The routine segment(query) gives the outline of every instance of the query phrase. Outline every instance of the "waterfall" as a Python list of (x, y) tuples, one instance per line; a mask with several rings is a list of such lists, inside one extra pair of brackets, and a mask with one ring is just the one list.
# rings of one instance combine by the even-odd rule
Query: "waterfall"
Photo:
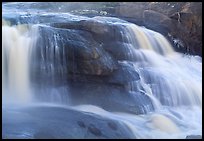
[[(145, 93), (149, 95), (153, 95), (155, 99), (159, 100), (161, 104), (166, 105), (172, 106), (191, 105), (197, 105), (202, 106), (202, 76), (202, 62), (198, 61), (197, 57), (191, 56), (186, 56), (179, 53), (175, 52), (170, 44), (165, 37), (158, 33), (136, 25), (130, 24), (126, 26), (129, 32), (125, 34), (128, 38), (129, 42), (132, 46), (131, 55), (136, 57), (135, 61), (132, 61), (135, 68), (141, 77), (141, 84), (145, 89)], [(134, 91), (134, 87), (138, 85), (138, 82), (131, 82), (129, 88)]]
[[(32, 96), (30, 89), (31, 89), (30, 85), (29, 72), (30, 59), (29, 57), (30, 53), (30, 49), (32, 48), (33, 39), (31, 35), (31, 32), (28, 26), (24, 25), (13, 26), (9, 26), (9, 24), (4, 24), (2, 27), (2, 61), (3, 91), (3, 98), (8, 98), (8, 101), (12, 101), (16, 103), (26, 103), (30, 101)], [(37, 35), (32, 35), (35, 36)]]
[[(46, 107), (50, 104), (58, 107), (69, 108), (90, 115), (95, 115), (115, 121), (119, 121), (123, 125), (128, 128), (135, 138), (184, 138), (190, 134), (202, 134), (202, 57), (196, 56), (186, 55), (175, 51), (170, 43), (162, 34), (148, 29), (116, 18), (108, 17), (96, 17), (92, 18), (76, 16), (65, 13), (45, 13), (37, 15), (35, 9), (33, 13), (26, 14), (22, 12), (14, 18), (5, 14), (2, 19), (2, 92), (3, 103), (4, 113), (9, 114), (9, 110), (7, 103), (27, 104), (30, 103)], [(33, 120), (40, 119), (40, 128), (46, 126), (43, 129), (49, 128), (47, 122), (41, 122), (45, 119), (41, 119), (43, 114), (43, 109), (38, 111), (41, 116), (33, 119), (25, 114), (25, 119)], [(61, 123), (65, 122), (63, 115), (56, 115), (54, 113), (49, 113), (51, 118), (56, 117)], [(55, 16), (58, 23), (54, 23), (51, 18), (54, 20)], [(5, 8), (8, 13), (10, 7)], [(95, 129), (93, 132), (101, 133)], [(5, 130), (6, 126), (4, 125), (4, 131), (10, 131)], [(79, 132), (85, 132), (84, 129)], [(19, 116), (16, 121), (21, 118)], [(116, 130), (114, 126), (112, 130)]]
[[(199, 56), (187, 56), (174, 51), (171, 45), (163, 35), (161, 34), (133, 24), (124, 24), (121, 28), (122, 41), (124, 46), (129, 49), (126, 55), (127, 60), (121, 60), (120, 62), (127, 64), (131, 63), (139, 74), (141, 79), (138, 81), (129, 82), (126, 89), (130, 91), (141, 91), (150, 97), (156, 110), (155, 112), (136, 116), (123, 113), (110, 113), (98, 108), (84, 105), (85, 106), (76, 107), (76, 109), (101, 115), (122, 121), (129, 127), (136, 137), (141, 138), (184, 138), (192, 127), (195, 132), (202, 132), (196, 129), (200, 128), (196, 122), (188, 123), (193, 120), (197, 117), (201, 117), (196, 121), (201, 121), (202, 99), (202, 62)], [(195, 113), (192, 117), (188, 114)]]

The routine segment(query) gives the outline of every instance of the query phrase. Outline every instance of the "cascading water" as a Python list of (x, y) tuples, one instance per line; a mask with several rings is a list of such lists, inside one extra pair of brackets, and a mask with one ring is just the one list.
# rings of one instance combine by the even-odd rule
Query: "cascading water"
[[(115, 18), (101, 17), (91, 18), (81, 17), (77, 20), (70, 15), (63, 14), (67, 18), (72, 18), (74, 24), (64, 27), (58, 27), (48, 23), (36, 24), (37, 18), (28, 17), (34, 24), (26, 24), (30, 22), (25, 20), (25, 24), (12, 25), (12, 20), (2, 21), (2, 57), (3, 95), (3, 114), (7, 115), (9, 110), (9, 104), (4, 103), (31, 103), (31, 101), (36, 101), (41, 103), (32, 103), (40, 106), (43, 102), (54, 103), (58, 103), (56, 107), (70, 108), (77, 111), (90, 113), (119, 122), (125, 125), (134, 136), (129, 138), (184, 138), (188, 135), (202, 135), (202, 59), (197, 56), (188, 56), (174, 51), (171, 45), (164, 36), (159, 33), (150, 30)], [(90, 103), (80, 103), (75, 106), (72, 105), (72, 97), (69, 96), (77, 94), (69, 90), (78, 77), (83, 80), (85, 76), (92, 77), (96, 73), (97, 75), (102, 73), (104, 68), (96, 72), (92, 71), (90, 75), (89, 68), (94, 65), (94, 60), (103, 57), (105, 64), (112, 65), (110, 62), (112, 57), (119, 64), (126, 66), (131, 66), (134, 70), (126, 69), (122, 70), (128, 71), (131, 77), (140, 76), (136, 80), (129, 78), (131, 81), (125, 82), (124, 89), (139, 103), (145, 103), (146, 98), (138, 99), (138, 92), (142, 94), (140, 96), (147, 96), (153, 105), (153, 107), (142, 104), (137, 107), (141, 112), (138, 114), (132, 114), (121, 111), (108, 111), (115, 105), (110, 105), (115, 102), (110, 100), (111, 104), (103, 107), (96, 102)], [(9, 138), (15, 137), (16, 132), (6, 127), (7, 119), (3, 118), (3, 135)], [(22, 130), (23, 134), (19, 137), (24, 138), (28, 137), (35, 138), (34, 129), (30, 130)], [(117, 54), (110, 51), (111, 45), (124, 48), (124, 52)], [(99, 79), (100, 85), (102, 80), (106, 82), (112, 80), (108, 77), (103, 80), (104, 76), (90, 79), (87, 83), (88, 87), (91, 79), (95, 83), (95, 79)], [(113, 29), (107, 27), (116, 27), (115, 33), (120, 33), (113, 37), (106, 32)], [(108, 94), (103, 98), (95, 96), (100, 100), (109, 103)], [(34, 122), (36, 119), (30, 117), (26, 114), (23, 114), (23, 120), (30, 119)], [(95, 23), (91, 26), (81, 23), (86, 21)], [(100, 131), (89, 129), (95, 134), (100, 135)], [(59, 121), (58, 115), (55, 117), (53, 112), (50, 117), (54, 117)], [(90, 57), (92, 62), (89, 64), (86, 62)], [(82, 71), (78, 69), (85, 66), (85, 70)], [(75, 81), (67, 82), (71, 77)], [(112, 55), (111, 57), (103, 56), (105, 54)], [(112, 129), (116, 130), (115, 126), (111, 125)], [(80, 124), (83, 128), (87, 127), (81, 123)], [(41, 111), (43, 108), (38, 112), (43, 117)], [(102, 29), (97, 28), (97, 23)], [(124, 104), (129, 102), (124, 99)], [(84, 89), (79, 87), (79, 91)], [(92, 91), (100, 88), (96, 87)], [(110, 95), (115, 93), (110, 91)], [(43, 123), (43, 119), (38, 120)], [(61, 119), (59, 123), (64, 123)], [(90, 45), (94, 44), (95, 48)], [(16, 119), (20, 119), (18, 115)], [(79, 54), (82, 52), (86, 54)], [(93, 53), (91, 57), (89, 55)], [(110, 73), (116, 73), (115, 71)], [(83, 65), (80, 60), (84, 63)]]
[[(136, 69), (141, 78), (139, 81), (133, 81), (128, 83), (127, 90), (132, 91), (141, 91), (150, 97), (156, 110), (155, 112), (142, 115), (131, 115), (120, 113), (114, 114), (105, 112), (101, 109), (97, 109), (94, 107), (90, 107), (82, 106), (78, 108), (81, 110), (97, 113), (100, 115), (104, 115), (125, 122), (128, 127), (132, 130), (136, 137), (141, 138), (185, 138), (186, 135), (197, 132), (197, 134), (201, 134), (201, 127), (198, 123), (194, 122), (192, 124), (188, 122), (197, 118), (199, 122), (201, 122), (202, 106), (202, 62), (198, 56), (188, 56), (175, 52), (169, 42), (165, 38), (165, 37), (158, 33), (132, 24), (125, 24), (125, 28), (121, 36), (124, 36), (123, 41), (126, 42), (125, 47), (130, 49), (129, 53), (126, 57), (131, 59), (131, 61), (126, 60), (121, 62), (134, 65), (135, 71)], [(187, 130), (191, 130), (194, 132), (191, 133)], [(191, 115), (190, 113), (195, 113), (195, 115)]]
[[(138, 58), (138, 54), (142, 54), (141, 61), (134, 61), (133, 64), (135, 68), (139, 73), (142, 79), (141, 82), (144, 86), (147, 94), (152, 94), (157, 99), (164, 105), (174, 106), (187, 105), (197, 105), (202, 106), (202, 76), (202, 63), (196, 57), (192, 56), (188, 57), (183, 55), (179, 53), (174, 52), (170, 44), (161, 34), (154, 32), (144, 28), (141, 28), (135, 25), (128, 25), (127, 27), (131, 29), (130, 31), (137, 37), (130, 36), (130, 43), (137, 48), (132, 52), (136, 54), (136, 58)], [(134, 43), (131, 43), (132, 40), (138, 40), (135, 42), (139, 42), (138, 45)], [(129, 84), (134, 86), (138, 85), (133, 82)], [(141, 64), (144, 67), (140, 67)], [(134, 87), (132, 90), (134, 91)], [(139, 48), (136, 47), (139, 46)]]
[(2, 29), (3, 36), (2, 37), (2, 63), (3, 89), (3, 98), (7, 98), (6, 102), (12, 101), (18, 103), (18, 102), (22, 103), (29, 102), (31, 99), (30, 83), (29, 76), (29, 68), (30, 62), (29, 57), (30, 49), (32, 46), (32, 36), (28, 35), (31, 33), (26, 25), (21, 25), (13, 27), (9, 26), (9, 24), (3, 24)]

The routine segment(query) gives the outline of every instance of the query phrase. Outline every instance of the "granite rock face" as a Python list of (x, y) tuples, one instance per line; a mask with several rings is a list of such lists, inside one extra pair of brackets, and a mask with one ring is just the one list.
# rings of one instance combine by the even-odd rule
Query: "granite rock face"
[(132, 51), (133, 47), (121, 32), (126, 32), (122, 24), (116, 24), (120, 19), (109, 18), (99, 19), (97, 17), (84, 20), (76, 21), (71, 20), (70, 18), (68, 22), (45, 23), (48, 25), (42, 25), (38, 27), (38, 36), (35, 47), (32, 52), (33, 64), (31, 67), (32, 81), (38, 86), (36, 94), (43, 95), (46, 93), (53, 93), (51, 92), (46, 92), (42, 86), (49, 86), (60, 87), (66, 85), (69, 87), (69, 95), (72, 102), (71, 103), (75, 105), (82, 104), (92, 104), (104, 108), (105, 110), (112, 111), (127, 112), (137, 114), (142, 114), (154, 110), (152, 102), (148, 96), (136, 89), (133, 90), (129, 88), (130, 83), (137, 82), (139, 83), (140, 77), (134, 66), (127, 61), (140, 61), (130, 55)]
[(175, 49), (182, 52), (202, 56), (202, 2), (140, 2), (136, 3), (132, 2), (121, 2), (115, 9), (115, 15), (129, 21), (137, 24), (146, 26), (152, 30), (156, 30), (164, 35), (168, 38), (168, 33), (172, 35), (174, 38), (170, 38), (173, 44), (173, 39), (178, 39), (182, 41), (184, 45), (182, 50), (177, 47), (179, 46), (175, 46)]

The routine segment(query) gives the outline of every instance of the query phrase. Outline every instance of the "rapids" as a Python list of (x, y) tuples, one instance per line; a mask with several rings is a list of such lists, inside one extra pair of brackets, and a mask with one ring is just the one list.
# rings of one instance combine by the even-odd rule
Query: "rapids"
[[(68, 113), (75, 111), (87, 114), (99, 116), (98, 118), (117, 121), (122, 130), (119, 134), (128, 132), (132, 134), (125, 136), (105, 135), (106, 126), (94, 133), (102, 136), (102, 138), (139, 138), (143, 139), (148, 138), (184, 138), (189, 135), (202, 135), (202, 58), (198, 56), (193, 56), (175, 52), (172, 46), (164, 36), (159, 33), (116, 18), (96, 16), (92, 18), (73, 15), (67, 13), (47, 12), (42, 10), (42, 14), (37, 12), (33, 9), (29, 12), (23, 9), (16, 10), (18, 3), (12, 4), (3, 4), (2, 31), (2, 105), (3, 114), (2, 127), (3, 138), (37, 138), (36, 133), (42, 128), (44, 132), (49, 132), (49, 134), (42, 134), (39, 138), (95, 138), (95, 136), (87, 135), (81, 136), (82, 130), (78, 129), (80, 136), (74, 129), (72, 134), (65, 133), (59, 129), (64, 124), (64, 129), (69, 130), (65, 125), (69, 116)], [(55, 15), (61, 23), (65, 18), (75, 22), (87, 20), (98, 22), (106, 29), (106, 25), (113, 27), (117, 27), (118, 36), (111, 41), (113, 44), (118, 43), (126, 49), (123, 59), (119, 59), (113, 54), (119, 64), (129, 65), (133, 67), (135, 72), (138, 73), (140, 79), (135, 81), (129, 81), (125, 86), (125, 90), (137, 99), (137, 93), (141, 93), (149, 98), (153, 106), (148, 106), (140, 107), (143, 112), (139, 114), (130, 113), (122, 111), (109, 111), (108, 106), (104, 108), (99, 105), (90, 103), (73, 104), (71, 95), (73, 95), (70, 83), (66, 83), (67, 75), (70, 71), (70, 63), (67, 59), (66, 51), (69, 52), (69, 48), (65, 48), (64, 44), (70, 43), (66, 40), (70, 39), (72, 43), (74, 39), (79, 40), (85, 43), (87, 41), (83, 37), (84, 33), (78, 32), (78, 30), (67, 29), (62, 31), (60, 28), (56, 28), (49, 24), (51, 20), (49, 17)], [(106, 33), (108, 29), (103, 31), (93, 28), (91, 30), (98, 35), (103, 35), (102, 32)], [(106, 39), (98, 38), (101, 45), (106, 44)], [(110, 58), (105, 57), (104, 62), (109, 65)], [(45, 120), (49, 117), (46, 114), (50, 115), (51, 120)], [(74, 65), (76, 60), (70, 60)], [(13, 14), (17, 11), (16, 18)], [(37, 108), (42, 108), (42, 112)], [(56, 123), (51, 121), (56, 119)], [(54, 130), (56, 127), (59, 131)], [(34, 112), (29, 112), (29, 109)], [(84, 118), (89, 118), (83, 115)], [(114, 129), (114, 126), (110, 126)], [(65, 111), (60, 110), (65, 109)]]

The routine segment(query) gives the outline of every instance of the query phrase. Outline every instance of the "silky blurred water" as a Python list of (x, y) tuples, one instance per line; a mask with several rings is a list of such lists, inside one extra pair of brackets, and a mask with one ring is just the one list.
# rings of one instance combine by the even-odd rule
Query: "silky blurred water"
[[(127, 90), (131, 92), (138, 90), (149, 96), (153, 103), (155, 110), (146, 114), (137, 115), (126, 113), (114, 112), (110, 112), (93, 105), (89, 105), (69, 106), (70, 101), (69, 96), (69, 88), (61, 87), (51, 87), (43, 86), (44, 93), (41, 100), (37, 100), (33, 97), (37, 94), (34, 93), (32, 84), (30, 78), (30, 68), (33, 60), (30, 59), (33, 48), (35, 48), (36, 37), (38, 37), (38, 25), (33, 25), (21, 24), (13, 27), (8, 20), (2, 20), (2, 74), (3, 78), (2, 85), (3, 89), (2, 94), (2, 101), (3, 119), (2, 132), (4, 138), (33, 138), (34, 130), (33, 122), (41, 123), (44, 130), (48, 130), (48, 124), (52, 125), (53, 123), (43, 119), (47, 114), (35, 112), (41, 115), (42, 119), (26, 114), (20, 110), (26, 107), (31, 109), (34, 107), (47, 107), (70, 108), (74, 110), (86, 112), (122, 122), (130, 129), (136, 138), (184, 138), (188, 135), (202, 135), (202, 58), (198, 56), (185, 55), (174, 51), (170, 43), (161, 34), (133, 24), (124, 22), (113, 22), (113, 24), (121, 26), (121, 36), (124, 37), (125, 47), (130, 48), (127, 58), (136, 58), (135, 61), (120, 61), (127, 64), (131, 63), (140, 76), (140, 80), (136, 82), (129, 82)], [(59, 11), (55, 12), (50, 6), (55, 3), (44, 4), (40, 7), (39, 3), (12, 3), (3, 5), (3, 18), (15, 16), (13, 13), (33, 15), (41, 14), (61, 15), (61, 17), (72, 18), (78, 20), (88, 19), (88, 17), (75, 16), (69, 13), (61, 13), (60, 7), (58, 7)], [(111, 19), (98, 16), (95, 20), (99, 20), (110, 23)], [(56, 117), (56, 122), (59, 122), (58, 128), (68, 121), (59, 121)], [(16, 135), (14, 131), (19, 126), (23, 126), (23, 130), (20, 130)], [(57, 42), (53, 41), (53, 47), (57, 47)], [(17, 117), (14, 121), (12, 116)], [(53, 67), (50, 72), (55, 71)], [(21, 124), (24, 120), (28, 122)], [(54, 110), (53, 115), (55, 120)], [(54, 72), (52, 75), (54, 79)], [(138, 87), (140, 85), (143, 89)], [(63, 111), (62, 116), (63, 119)]]

